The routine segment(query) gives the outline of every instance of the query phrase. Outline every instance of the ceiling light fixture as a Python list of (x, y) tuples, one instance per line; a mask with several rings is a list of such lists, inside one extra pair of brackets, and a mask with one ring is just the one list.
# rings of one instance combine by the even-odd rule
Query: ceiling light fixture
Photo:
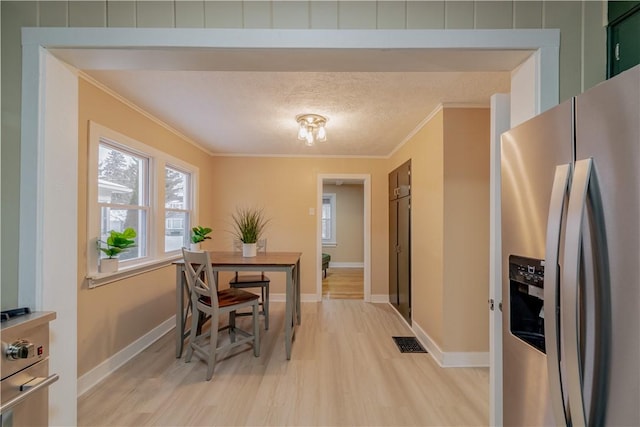
[(326, 117), (316, 114), (303, 114), (296, 116), (296, 120), (299, 125), (298, 136), (297, 136), (299, 140), (304, 140), (307, 146), (313, 146), (316, 141), (321, 142), (326, 141), (326, 131), (325, 126), (328, 120)]

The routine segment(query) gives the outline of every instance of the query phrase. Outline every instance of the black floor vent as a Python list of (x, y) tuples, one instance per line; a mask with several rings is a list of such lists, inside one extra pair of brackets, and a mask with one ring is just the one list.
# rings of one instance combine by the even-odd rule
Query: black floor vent
[(421, 345), (418, 340), (414, 337), (396, 337), (392, 337), (401, 353), (428, 353)]

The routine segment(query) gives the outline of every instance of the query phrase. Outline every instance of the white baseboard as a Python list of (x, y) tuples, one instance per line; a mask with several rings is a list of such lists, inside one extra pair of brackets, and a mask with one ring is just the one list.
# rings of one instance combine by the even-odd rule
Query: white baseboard
[(164, 335), (175, 328), (176, 320), (174, 315), (144, 335), (85, 374), (78, 378), (77, 383), (78, 398), (91, 389), (101, 381)]
[(444, 355), (443, 367), (490, 367), (490, 352), (446, 352)]
[[(317, 294), (313, 293), (309, 294), (302, 293), (301, 296), (301, 302), (319, 302), (323, 299), (318, 299)], [(285, 302), (284, 295), (283, 293), (283, 297), (282, 301)]]
[[(311, 293), (301, 293), (301, 302), (321, 302), (323, 298), (318, 298), (317, 294)], [(371, 296), (371, 303), (389, 303), (389, 298), (387, 294), (375, 294)], [(270, 293), (270, 301), (275, 302), (286, 302), (284, 293)]]
[[(490, 352), (443, 352), (436, 343), (416, 321), (412, 320), (412, 324), (410, 327), (415, 334), (417, 339), (425, 348), (438, 365), (445, 368), (452, 367), (489, 367), (490, 361)], [(398, 316), (409, 326), (405, 319), (398, 313)]]
[(441, 367), (489, 367), (490, 361), (490, 352), (444, 352), (439, 347), (420, 326), (415, 320), (412, 328), (419, 340)]
[(371, 303), (389, 303), (389, 295), (387, 294), (372, 294), (371, 297)]
[(330, 262), (329, 264), (329, 268), (364, 268), (364, 263), (362, 262)]
[[(318, 302), (320, 301), (315, 293), (301, 293), (301, 302)], [(271, 302), (286, 302), (286, 295), (283, 293), (274, 293), (270, 292), (269, 297)]]
[(425, 348), (431, 356), (438, 364), (440, 367), (444, 367), (444, 354), (437, 344), (430, 337), (420, 326), (417, 322), (413, 321), (412, 329), (416, 335), (416, 337)]
[[(322, 302), (322, 297), (318, 298), (317, 294), (302, 293), (301, 296), (301, 302)], [(389, 303), (389, 298), (387, 294), (372, 294), (370, 303)], [(270, 301), (277, 302), (286, 302), (284, 293), (270, 293)]]

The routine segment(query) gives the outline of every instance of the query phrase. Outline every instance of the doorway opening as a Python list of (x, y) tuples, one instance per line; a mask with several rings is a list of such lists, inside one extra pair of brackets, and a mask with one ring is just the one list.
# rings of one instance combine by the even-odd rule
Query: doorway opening
[(363, 180), (323, 179), (322, 208), (318, 213), (318, 219), (321, 223), (322, 255), (322, 299), (364, 299), (364, 184)]
[(317, 300), (321, 301), (325, 296), (338, 298), (361, 299), (367, 302), (371, 302), (370, 263), (370, 220), (371, 216), (370, 207), (370, 174), (319, 174), (317, 180), (317, 281), (316, 292)]

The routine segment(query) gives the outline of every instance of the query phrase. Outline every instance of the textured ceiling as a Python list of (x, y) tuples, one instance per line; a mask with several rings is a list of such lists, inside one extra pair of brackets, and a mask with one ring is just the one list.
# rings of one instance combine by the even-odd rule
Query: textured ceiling
[[(524, 51), (357, 51), (347, 55), (343, 51), (328, 50), (310, 55), (305, 51), (270, 50), (257, 52), (227, 50), (214, 52), (188, 49), (170, 51), (90, 50), (53, 50), (54, 54), (215, 154), (264, 155), (387, 156), (413, 132), (439, 104), (488, 104), (491, 94), (509, 92), (510, 72), (531, 53)], [(308, 147), (296, 139), (297, 127), (295, 116), (303, 113), (317, 113), (328, 117), (327, 142)]]

